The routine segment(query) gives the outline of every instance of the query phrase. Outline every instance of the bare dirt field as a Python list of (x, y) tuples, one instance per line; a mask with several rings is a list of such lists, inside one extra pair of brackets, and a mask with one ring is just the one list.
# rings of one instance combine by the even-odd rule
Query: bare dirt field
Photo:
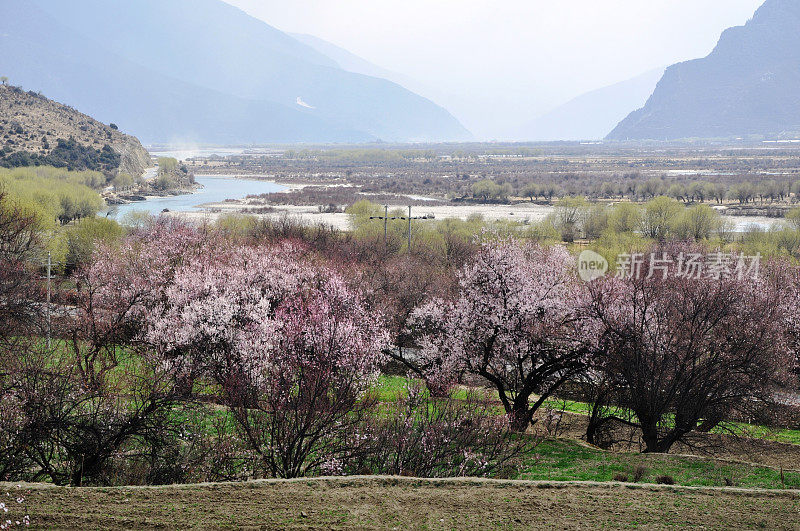
[(502, 528), (507, 529), (689, 528), (700, 529), (800, 529), (800, 491), (768, 491), (727, 488), (697, 488), (648, 485), (474, 480), (464, 479), (434, 480), (388, 477), (354, 477), (285, 481), (273, 480), (234, 484), (211, 484), (174, 487), (133, 488), (63, 488), (30, 485), (29, 508), (34, 528), (85, 529), (201, 528), (206, 529), (233, 528), (258, 529), (293, 528), (336, 529), (466, 529)]

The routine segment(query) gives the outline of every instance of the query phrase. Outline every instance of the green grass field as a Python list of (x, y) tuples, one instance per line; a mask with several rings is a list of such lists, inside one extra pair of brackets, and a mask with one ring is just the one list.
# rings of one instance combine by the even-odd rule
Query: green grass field
[(778, 489), (800, 489), (800, 471), (784, 471), (781, 480), (781, 471), (773, 468), (692, 456), (660, 454), (617, 453), (599, 450), (583, 445), (575, 440), (544, 440), (532, 454), (525, 457), (522, 470), (517, 479), (533, 480), (613, 482), (617, 475), (626, 476), (629, 482), (634, 482), (634, 470), (639, 466), (644, 467), (645, 473), (639, 481), (643, 483), (657, 483), (659, 476), (670, 476), (677, 485), (692, 486), (735, 486), (745, 488)]
[[(800, 489), (800, 471), (788, 470), (706, 457), (603, 451), (569, 438), (545, 439), (530, 453), (523, 458), (519, 473), (514, 479), (532, 480), (609, 482), (626, 476), (629, 481), (634, 481), (634, 472), (637, 467), (643, 467), (644, 473), (639, 482), (656, 483), (659, 477), (668, 476), (678, 485), (689, 486), (736, 486), (744, 488), (779, 489)], [(744, 435), (792, 444), (800, 443), (800, 430), (771, 430), (765, 427), (737, 423), (732, 427)], [(381, 401), (392, 402), (405, 395), (408, 382), (405, 377), (382, 375), (378, 383), (378, 393)], [(588, 411), (588, 405), (580, 402), (560, 400), (549, 400), (547, 406), (580, 416)], [(463, 390), (456, 390), (456, 397), (467, 392)]]
[[(422, 529), (487, 528), (519, 529), (528, 528), (637, 528), (800, 529), (800, 470), (715, 458), (686, 455), (604, 451), (577, 440), (580, 426), (572, 428), (570, 437), (546, 438), (519, 460), (518, 472), (507, 480), (461, 479), (429, 480), (422, 479), (369, 477), (252, 482), (154, 487), (130, 487), (74, 489), (40, 485), (29, 485), (28, 508), (34, 527), (68, 529), (215, 528), (313, 528), (342, 529), (357, 528)], [(380, 376), (375, 392), (386, 407), (405, 395), (409, 380), (396, 376)], [(800, 442), (800, 432), (740, 424), (741, 433), (792, 444)], [(587, 404), (552, 399), (547, 406), (573, 414), (573, 421), (587, 411)], [(217, 406), (205, 405), (199, 415), (205, 419), (229, 414)], [(458, 389), (455, 397), (466, 396), (466, 389)], [(675, 486), (656, 485), (668, 481)]]
[[(783, 443), (800, 445), (800, 430), (770, 428), (765, 426), (749, 424), (738, 422), (728, 422), (724, 428), (716, 428), (715, 433), (725, 434), (731, 432), (744, 437), (769, 440)], [(406, 395), (406, 388), (408, 384), (408, 379), (401, 376), (394, 376), (380, 375), (378, 382), (378, 396), (381, 401), (390, 402)], [(584, 415), (588, 414), (590, 409), (589, 404), (570, 400), (552, 399), (545, 402), (544, 406), (569, 413)], [(467, 391), (458, 388), (455, 392), (455, 397), (463, 397)], [(491, 391), (490, 396), (497, 396), (497, 392)]]

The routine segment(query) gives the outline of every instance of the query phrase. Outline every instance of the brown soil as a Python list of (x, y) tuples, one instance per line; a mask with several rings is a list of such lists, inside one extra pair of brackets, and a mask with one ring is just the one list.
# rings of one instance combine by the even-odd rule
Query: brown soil
[(30, 485), (29, 510), (34, 528), (85, 529), (195, 528), (211, 529), (226, 528), (264, 529), (303, 528), (482, 529), (486, 528), (585, 529), (635, 527), (658, 529), (680, 527), (712, 529), (800, 529), (800, 491), (771, 492), (730, 489), (582, 483), (521, 482), (459, 479), (423, 480), (408, 478), (358, 478), (275, 481), (151, 488), (62, 488)]

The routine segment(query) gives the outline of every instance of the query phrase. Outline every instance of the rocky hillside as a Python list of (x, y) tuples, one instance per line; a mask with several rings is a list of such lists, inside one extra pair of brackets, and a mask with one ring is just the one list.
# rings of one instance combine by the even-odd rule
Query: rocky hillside
[(150, 157), (137, 138), (121, 133), (114, 124), (106, 125), (74, 109), (51, 100), (38, 93), (26, 91), (18, 87), (0, 84), (0, 165), (9, 167), (45, 164), (77, 170), (92, 169), (111, 174), (119, 172), (140, 175), (152, 165)]
[(767, 0), (745, 26), (730, 28), (724, 32), (713, 52), (707, 57), (670, 66), (644, 107), (632, 113), (615, 128), (608, 138), (614, 140), (639, 139), (724, 138), (740, 137), (761, 138), (800, 138), (800, 19), (800, 0)]

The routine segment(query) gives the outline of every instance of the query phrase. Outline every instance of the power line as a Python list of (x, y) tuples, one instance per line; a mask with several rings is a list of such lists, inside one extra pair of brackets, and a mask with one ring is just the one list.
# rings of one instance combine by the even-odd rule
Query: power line
[(412, 232), (412, 220), (428, 219), (425, 217), (412, 217), (412, 207), (408, 206), (409, 213), (407, 217), (403, 216), (393, 217), (389, 217), (388, 212), (388, 205), (384, 205), (385, 212), (384, 216), (370, 216), (370, 220), (384, 220), (384, 243), (387, 244), (388, 224), (389, 220), (408, 220), (408, 233), (407, 237), (408, 241), (408, 251), (411, 252)]

